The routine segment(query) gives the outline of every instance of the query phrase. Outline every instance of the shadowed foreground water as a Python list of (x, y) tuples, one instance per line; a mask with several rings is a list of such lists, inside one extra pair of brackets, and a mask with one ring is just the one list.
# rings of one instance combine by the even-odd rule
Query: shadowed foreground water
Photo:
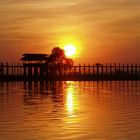
[(0, 140), (67, 140), (140, 140), (140, 81), (120, 81), (122, 82), (116, 81), (118, 82), (24, 82), (16, 82), (0, 83)]

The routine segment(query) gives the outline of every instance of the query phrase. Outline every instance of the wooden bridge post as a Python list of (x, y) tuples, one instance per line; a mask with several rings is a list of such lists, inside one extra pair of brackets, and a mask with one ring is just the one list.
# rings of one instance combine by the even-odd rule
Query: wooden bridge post
[(32, 66), (28, 66), (28, 77), (32, 77)]
[(92, 73), (94, 76), (95, 72), (94, 65), (93, 63), (92, 69)]
[(102, 63), (101, 68), (101, 74), (103, 77), (104, 73), (104, 67)]
[[(40, 64), (40, 77), (44, 77), (44, 65)], [(57, 71), (56, 70), (56, 72), (57, 72)], [(55, 74), (56, 76), (56, 73)]]
[(126, 70), (126, 74), (128, 78), (129, 74), (129, 65), (128, 63), (126, 67), (127, 67)]
[(105, 66), (106, 72), (106, 76), (108, 73), (108, 66), (106, 62)]
[(121, 71), (121, 67), (120, 63), (118, 65), (119, 69), (117, 70), (119, 70), (118, 73), (120, 77)]
[(6, 75), (8, 78), (9, 74), (9, 67), (7, 62), (6, 64)]
[(88, 73), (90, 76), (90, 63), (88, 66)]
[(84, 76), (86, 74), (85, 65), (84, 63), (84, 70), (83, 68)]
[(112, 75), (112, 65), (111, 62), (109, 68), (110, 66), (110, 75)]
[(79, 75), (81, 75), (81, 64), (79, 64)]
[(18, 62), (16, 67), (17, 71), (16, 76), (19, 76), (19, 62)]
[(38, 66), (36, 64), (34, 67), (34, 77), (38, 77)]
[(99, 76), (99, 70), (100, 64), (98, 62), (96, 65), (96, 71), (97, 69), (96, 75)]
[(135, 77), (137, 77), (137, 72), (138, 74), (137, 69), (137, 64), (135, 64)]
[(22, 75), (21, 64), (20, 62), (19, 64), (19, 74), (20, 78)]
[(0, 68), (0, 75), (2, 75), (3, 77), (4, 73), (4, 65), (1, 61)]
[(14, 75), (13, 64), (13, 62), (11, 68), (11, 74), (13, 78)]
[(131, 76), (133, 77), (134, 74), (133, 63), (131, 63)]
[(116, 63), (114, 63), (114, 73), (116, 77), (117, 68), (116, 67)]
[(124, 64), (122, 64), (122, 68), (123, 78), (125, 75), (125, 68)]
[(140, 78), (140, 65), (139, 63), (137, 70), (138, 68), (138, 75)]
[(23, 65), (24, 71), (24, 77), (27, 77), (27, 73), (26, 68), (27, 70), (26, 65)]
[(13, 63), (13, 77), (15, 77), (16, 70), (15, 65), (15, 63)]

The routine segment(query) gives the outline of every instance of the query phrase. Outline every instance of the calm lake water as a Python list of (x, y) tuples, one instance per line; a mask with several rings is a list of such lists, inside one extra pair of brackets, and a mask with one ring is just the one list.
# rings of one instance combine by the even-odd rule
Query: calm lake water
[(16, 82), (0, 83), (0, 140), (140, 140), (140, 81), (136, 81), (96, 82), (70, 82)]

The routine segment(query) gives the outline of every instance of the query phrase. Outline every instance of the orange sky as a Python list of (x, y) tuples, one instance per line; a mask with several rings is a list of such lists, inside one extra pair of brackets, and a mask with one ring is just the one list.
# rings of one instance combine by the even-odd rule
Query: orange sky
[(100, 63), (109, 62), (140, 62), (140, 0), (25, 0), (21, 1), (17, 0), (4, 0), (0, 2), (0, 61), (18, 61), (23, 53), (49, 53), (52, 48), (56, 46), (63, 47), (64, 44), (69, 43), (74, 43), (77, 47), (77, 54), (74, 59), (76, 63), (91, 63), (102, 62)]

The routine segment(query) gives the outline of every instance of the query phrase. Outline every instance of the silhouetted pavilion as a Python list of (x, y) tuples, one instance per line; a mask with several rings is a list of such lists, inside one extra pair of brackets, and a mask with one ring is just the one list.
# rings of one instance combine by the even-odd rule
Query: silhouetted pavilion
[(20, 60), (23, 62), (24, 70), (24, 74), (25, 78), (28, 74), (28, 78), (29, 77), (35, 76), (34, 77), (40, 76), (44, 77), (42, 76), (47, 75), (47, 70), (48, 72), (47, 68), (47, 64), (49, 56), (50, 55), (44, 54), (23, 54), (23, 56)]
[(19, 60), (23, 61), (24, 64), (40, 64), (45, 63), (48, 59), (49, 55), (45, 54), (23, 54), (23, 57)]

